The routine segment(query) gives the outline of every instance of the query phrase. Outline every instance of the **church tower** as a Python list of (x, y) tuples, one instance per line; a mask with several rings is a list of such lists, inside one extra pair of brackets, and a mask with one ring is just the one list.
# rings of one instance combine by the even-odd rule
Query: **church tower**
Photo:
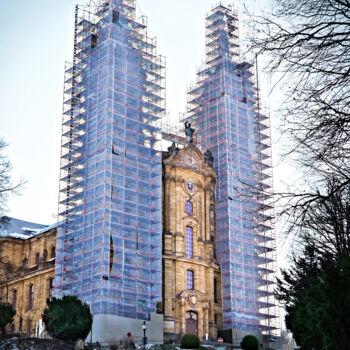
[(89, 305), (94, 318), (91, 340), (111, 344), (131, 331), (136, 342), (142, 340), (142, 323), (148, 321), (148, 336), (150, 342), (162, 342), (162, 316), (156, 313), (157, 304), (161, 302), (162, 279), (161, 174), (162, 168), (161, 131), (157, 124), (165, 110), (165, 69), (164, 60), (157, 52), (156, 39), (148, 37), (146, 19), (137, 17), (135, 0), (103, 0), (90, 2), (91, 6), (77, 6), (75, 15), (74, 48), (73, 62), (66, 67), (62, 132), (61, 168), (55, 282), (55, 296), (76, 295)]
[(216, 257), (215, 189), (216, 175), (213, 166), (213, 158), (209, 150), (203, 155), (193, 143), (190, 136), (188, 142), (183, 149), (176, 148), (174, 144), (163, 155), (163, 288), (164, 340), (177, 340), (181, 334), (194, 333), (201, 338), (217, 339), (217, 331), (222, 327), (221, 288), (221, 280), (220, 269)]

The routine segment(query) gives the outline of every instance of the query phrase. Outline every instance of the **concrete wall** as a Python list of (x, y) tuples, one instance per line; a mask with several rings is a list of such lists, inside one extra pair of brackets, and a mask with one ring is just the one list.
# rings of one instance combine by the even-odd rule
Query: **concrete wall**
[[(93, 319), (92, 332), (92, 339), (91, 337), (91, 333), (87, 336), (86, 342), (97, 342), (104, 344), (116, 344), (119, 340), (127, 337), (127, 333), (130, 332), (134, 341), (137, 343), (142, 343), (143, 332), (142, 328), (143, 320), (133, 319), (110, 315), (95, 315)], [(147, 325), (146, 337), (148, 338), (148, 343), (157, 344), (163, 343), (163, 314), (151, 314), (150, 321), (146, 321)]]

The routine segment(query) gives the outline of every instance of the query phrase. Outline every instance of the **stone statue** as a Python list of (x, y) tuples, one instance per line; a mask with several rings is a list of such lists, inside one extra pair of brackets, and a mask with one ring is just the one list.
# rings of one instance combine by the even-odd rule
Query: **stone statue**
[(173, 153), (177, 154), (179, 150), (178, 146), (177, 148), (174, 141), (170, 147), (168, 147), (169, 157), (173, 154), (175, 154)]
[(214, 158), (211, 151), (208, 149), (204, 154), (204, 162), (211, 166), (213, 166), (214, 160)]
[(190, 145), (193, 145), (193, 134), (195, 133), (195, 129), (193, 128), (191, 128), (191, 124), (187, 121), (185, 123), (185, 131), (187, 143)]

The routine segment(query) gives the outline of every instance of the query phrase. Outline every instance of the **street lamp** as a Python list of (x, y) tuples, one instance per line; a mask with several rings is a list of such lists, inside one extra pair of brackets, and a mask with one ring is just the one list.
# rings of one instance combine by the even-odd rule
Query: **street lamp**
[(146, 340), (147, 342), (146, 336), (147, 324), (145, 320), (142, 325), (143, 333), (143, 340), (144, 350), (145, 350)]

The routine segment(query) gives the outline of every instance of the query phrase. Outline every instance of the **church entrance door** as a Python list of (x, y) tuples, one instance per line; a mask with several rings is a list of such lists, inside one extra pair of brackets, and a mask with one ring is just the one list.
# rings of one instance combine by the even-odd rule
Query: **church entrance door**
[(196, 312), (190, 311), (186, 313), (186, 333), (198, 334), (198, 316)]

